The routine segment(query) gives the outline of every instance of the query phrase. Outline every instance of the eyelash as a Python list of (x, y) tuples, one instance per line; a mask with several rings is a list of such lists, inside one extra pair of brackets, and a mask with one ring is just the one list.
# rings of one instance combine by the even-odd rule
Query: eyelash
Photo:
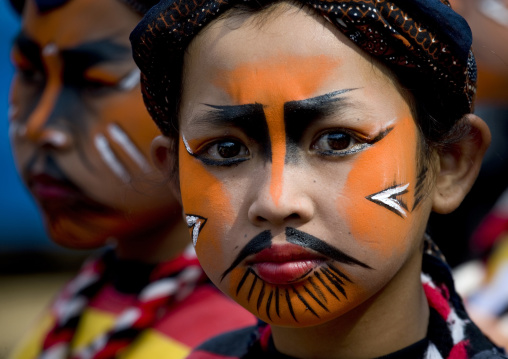
[[(344, 129), (331, 129), (319, 133), (310, 144), (310, 151), (325, 157), (345, 157), (360, 152), (372, 145), (362, 136), (361, 136)], [(236, 165), (251, 159), (251, 154), (249, 149), (244, 143), (244, 142), (236, 138), (220, 138), (212, 141), (206, 144), (193, 153), (190, 154), (202, 161), (205, 165), (214, 166), (219, 166), (228, 167)], [(338, 134), (347, 136), (348, 143), (346, 149), (341, 149), (319, 150), (318, 145), (319, 141), (324, 139), (325, 136), (333, 135)], [(231, 143), (241, 146), (239, 152), (245, 151), (243, 157), (214, 159), (207, 156), (219, 155), (219, 149), (215, 149), (213, 154), (209, 153), (217, 145)], [(356, 142), (352, 145), (351, 145), (352, 141)], [(231, 157), (239, 155), (235, 154)]]
[[(243, 142), (237, 139), (233, 138), (223, 138), (207, 143), (192, 155), (202, 161), (205, 165), (229, 167), (240, 164), (240, 163), (248, 160), (251, 158), (249, 149), (247, 147)], [(222, 144), (229, 143), (227, 142), (236, 144), (242, 146), (246, 151), (246, 157), (230, 159), (215, 159), (207, 158), (206, 156), (213, 147)], [(215, 151), (218, 152), (218, 150)]]
[[(357, 153), (371, 146), (371, 144), (363, 137), (344, 129), (333, 129), (331, 130), (327, 130), (319, 133), (311, 143), (311, 151), (324, 156), (339, 157), (343, 157)], [(349, 141), (347, 149), (330, 150), (320, 151), (317, 147), (317, 143), (321, 140), (327, 135), (331, 135), (334, 134), (338, 134), (345, 135), (349, 137)], [(351, 145), (351, 141), (355, 141), (355, 144)]]

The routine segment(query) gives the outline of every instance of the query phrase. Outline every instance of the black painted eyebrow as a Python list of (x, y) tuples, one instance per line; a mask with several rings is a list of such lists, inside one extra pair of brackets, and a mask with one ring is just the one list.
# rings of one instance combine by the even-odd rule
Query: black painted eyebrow
[(76, 67), (84, 69), (91, 67), (102, 62), (110, 62), (122, 60), (128, 58), (130, 55), (130, 47), (122, 45), (110, 39), (102, 39), (80, 44), (72, 48), (62, 49), (61, 54), (66, 64), (71, 64)]
[[(75, 68), (85, 69), (102, 62), (106, 62), (117, 61), (129, 58), (131, 52), (130, 47), (122, 45), (110, 39), (102, 39), (81, 44), (72, 48), (61, 49), (61, 55), (66, 65)], [(40, 45), (31, 38), (25, 32), (21, 31), (15, 39), (14, 44), (24, 56), (33, 62), (40, 64), (42, 66), (41, 49)]]
[(249, 104), (227, 106), (222, 106), (207, 104), (204, 105), (212, 109), (193, 121), (197, 125), (205, 124), (208, 126), (216, 126), (221, 128), (226, 127), (233, 127), (239, 129), (248, 137), (254, 140), (257, 144), (261, 146), (263, 157), (269, 161), (271, 158), (271, 149), (269, 132), (263, 106), (264, 105), (257, 103)]
[(286, 132), (287, 149), (286, 156), (286, 162), (290, 162), (298, 157), (298, 146), (304, 133), (309, 126), (317, 120), (325, 118), (338, 111), (344, 106), (343, 102), (348, 98), (341, 95), (357, 89), (355, 88), (351, 89), (344, 89), (332, 92), (319, 96), (303, 100), (286, 102), (284, 105), (284, 120)]
[(14, 38), (13, 46), (19, 50), (22, 54), (25, 57), (36, 67), (42, 69), (43, 65), (41, 57), (41, 50), (39, 45), (23, 32), (21, 32)]

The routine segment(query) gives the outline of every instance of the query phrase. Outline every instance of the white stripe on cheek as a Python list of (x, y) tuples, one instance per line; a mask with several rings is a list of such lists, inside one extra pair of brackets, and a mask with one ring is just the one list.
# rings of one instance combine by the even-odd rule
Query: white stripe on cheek
[(151, 171), (151, 167), (145, 157), (136, 147), (129, 137), (118, 125), (114, 124), (110, 124), (108, 127), (108, 131), (114, 141), (122, 147), (125, 151), (140, 168), (143, 172), (147, 173)]
[(115, 174), (118, 177), (124, 182), (127, 183), (130, 181), (130, 176), (124, 168), (119, 162), (117, 158), (113, 152), (110, 147), (107, 139), (101, 133), (95, 136), (94, 142), (97, 149), (100, 155), (103, 160), (110, 168)]
[(119, 82), (118, 87), (119, 89), (127, 91), (132, 89), (136, 87), (140, 80), (140, 70), (136, 68), (136, 69), (133, 70), (128, 74)]

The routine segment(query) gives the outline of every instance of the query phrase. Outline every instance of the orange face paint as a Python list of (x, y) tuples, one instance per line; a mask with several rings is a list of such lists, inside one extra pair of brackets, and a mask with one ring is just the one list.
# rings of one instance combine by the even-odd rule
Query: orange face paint
[(220, 181), (208, 171), (200, 161), (189, 155), (185, 147), (183, 140), (180, 140), (179, 157), (179, 167), (182, 199), (184, 204), (184, 211), (187, 218), (194, 216), (198, 216), (204, 218), (206, 222), (199, 232), (199, 236), (195, 238), (196, 251), (201, 253), (203, 260), (219, 269), (222, 265), (223, 260), (222, 253), (224, 253), (224, 244), (221, 240), (223, 234), (232, 226), (236, 216), (229, 201), (229, 194)]
[[(413, 245), (422, 235), (419, 216), (411, 216), (416, 178), (416, 129), (406, 102), (391, 81), (377, 66), (354, 50), (348, 40), (327, 30), (326, 26), (307, 15), (297, 11), (268, 20), (261, 28), (244, 24), (232, 30), (220, 20), (193, 40), (184, 61), (184, 75), (179, 127), (188, 149), (180, 138), (180, 183), (184, 208), (191, 225), (206, 220), (197, 234), (196, 252), (205, 271), (219, 288), (261, 319), (274, 325), (301, 327), (322, 324), (354, 309), (385, 288), (408, 258), (417, 258)], [(289, 31), (295, 18), (305, 23), (304, 27)]]
[[(352, 234), (357, 240), (374, 249), (384, 258), (388, 259), (401, 254), (406, 248), (407, 242), (401, 240), (401, 234), (408, 233), (414, 224), (414, 218), (410, 215), (414, 205), (414, 197), (416, 181), (417, 157), (415, 144), (418, 140), (416, 126), (408, 113), (402, 120), (398, 121), (391, 132), (374, 146), (359, 154), (347, 179), (343, 194), (337, 201), (337, 209), (348, 221)], [(385, 198), (380, 194), (378, 203), (366, 199), (366, 197), (390, 188), (394, 189), (386, 193)]]
[[(234, 240), (241, 233), (235, 233), (233, 228), (238, 220), (238, 214), (234, 211), (229, 198), (236, 195), (228, 192), (228, 187), (209, 171), (217, 169), (213, 166), (209, 167), (194, 157), (194, 150), (198, 145), (198, 139), (186, 140), (187, 136), (192, 137), (192, 133), (183, 133), (180, 143), (180, 179), (183, 204), (192, 232), (197, 219), (205, 226), (196, 232), (196, 250), (202, 263), (214, 280), (218, 280), (230, 289), (226, 291), (253, 313), (269, 322), (296, 325), (308, 325), (320, 323), (322, 316), (337, 316), (344, 312), (363, 295), (363, 290), (355, 285), (348, 275), (332, 265), (313, 274), (309, 281), (288, 286), (279, 286), (264, 282), (251, 271), (236, 267), (223, 281), (213, 276), (226, 262), (228, 257), (222, 254), (230, 251), (227, 238)], [(271, 146), (272, 159), (270, 177), (270, 195), (276, 206), (284, 189), (282, 185), (287, 145), (284, 124), (284, 103), (306, 99), (314, 95), (320, 84), (326, 77), (326, 72), (321, 69), (338, 65), (338, 61), (321, 56), (316, 57), (283, 57), (271, 58), (267, 61), (244, 64), (231, 71), (222, 71), (217, 75), (215, 83), (226, 91), (235, 105), (254, 104), (262, 104), (266, 118)]]
[[(130, 55), (129, 32), (139, 20), (139, 15), (120, 3), (95, 0), (74, 0), (45, 12), (40, 12), (33, 0), (27, 0), (24, 9), (22, 30), (13, 47), (12, 58), (17, 70), (11, 92), (11, 139), (18, 169), (41, 208), (51, 239), (68, 247), (90, 248), (102, 245), (109, 238), (124, 238), (130, 236), (139, 236), (146, 231), (173, 225), (177, 220), (167, 220), (178, 212), (178, 203), (164, 186), (153, 186), (162, 181), (162, 177), (153, 166), (149, 157), (150, 142), (159, 132), (146, 111), (139, 90), (139, 73)], [(111, 22), (111, 14), (115, 14), (115, 21)]]
[(277, 56), (258, 63), (249, 63), (238, 67), (232, 71), (219, 72), (217, 76), (216, 85), (224, 89), (229, 95), (236, 105), (258, 103), (263, 104), (272, 148), (272, 163), (270, 193), (274, 202), (278, 203), (282, 190), (283, 173), (286, 154), (286, 135), (284, 125), (284, 116), (283, 107), (286, 102), (309, 98), (326, 78), (326, 72), (321, 69), (339, 65), (338, 61), (324, 56), (302, 57), (293, 57)]

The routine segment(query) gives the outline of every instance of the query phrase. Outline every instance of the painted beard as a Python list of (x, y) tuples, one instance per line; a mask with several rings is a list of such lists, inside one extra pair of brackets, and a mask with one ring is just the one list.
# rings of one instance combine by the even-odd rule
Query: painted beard
[[(321, 316), (337, 312), (336, 308), (345, 306), (350, 300), (350, 292), (353, 297), (361, 291), (350, 274), (346, 273), (348, 267), (356, 267), (368, 271), (375, 270), (367, 264), (349, 255), (318, 238), (291, 227), (285, 227), (285, 243), (273, 243), (272, 231), (266, 230), (258, 234), (247, 243), (236, 257), (233, 262), (220, 276), (220, 283), (229, 278), (230, 294), (237, 301), (261, 319), (275, 324), (290, 325), (306, 325), (321, 321)], [(187, 215), (188, 225), (192, 233), (197, 236), (206, 222), (205, 218)]]

